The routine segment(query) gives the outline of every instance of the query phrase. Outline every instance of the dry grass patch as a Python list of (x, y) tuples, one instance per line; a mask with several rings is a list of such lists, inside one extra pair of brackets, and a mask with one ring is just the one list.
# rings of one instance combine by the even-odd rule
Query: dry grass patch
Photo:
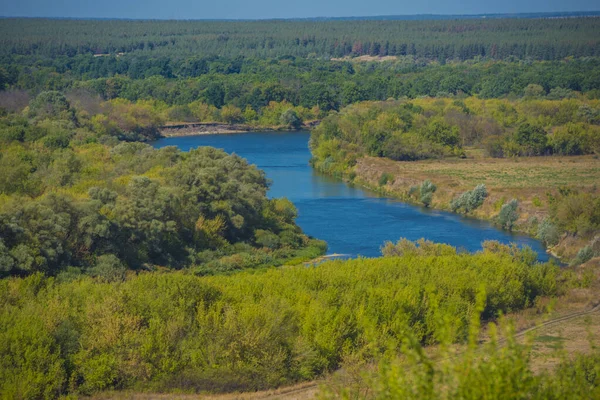
[(395, 178), (385, 186), (385, 190), (402, 198), (410, 188), (428, 179), (437, 185), (438, 189), (434, 196), (432, 206), (436, 208), (446, 209), (452, 199), (482, 183), (486, 185), (489, 195), (481, 208), (474, 213), (479, 218), (489, 218), (497, 213), (503, 203), (513, 198), (519, 199), (522, 222), (534, 217), (541, 219), (548, 213), (548, 193), (556, 193), (559, 187), (567, 186), (588, 191), (595, 191), (600, 183), (600, 160), (591, 156), (563, 157), (552, 157), (526, 157), (514, 159), (481, 158), (430, 160), (414, 162), (398, 162), (383, 158), (367, 157), (359, 159), (355, 169), (358, 182), (377, 187), (379, 179), (383, 173), (391, 174)]
[(383, 158), (367, 157), (360, 159), (357, 165), (357, 171), (364, 172), (387, 172), (399, 177), (420, 181), (430, 178), (434, 183), (452, 188), (458, 191), (470, 190), (478, 184), (483, 183), (491, 189), (509, 191), (524, 191), (528, 193), (564, 186), (591, 187), (600, 183), (600, 160), (590, 156), (579, 156), (577, 157), (526, 157), (514, 159), (481, 158), (473, 159), (459, 159), (427, 160), (415, 162), (398, 162)]
[(568, 323), (553, 325), (541, 328), (536, 332), (536, 336), (533, 341), (532, 362), (532, 368), (534, 372), (537, 372), (554, 368), (562, 361), (562, 357), (570, 358), (577, 354), (587, 354), (600, 345), (600, 312), (597, 312), (568, 321)]

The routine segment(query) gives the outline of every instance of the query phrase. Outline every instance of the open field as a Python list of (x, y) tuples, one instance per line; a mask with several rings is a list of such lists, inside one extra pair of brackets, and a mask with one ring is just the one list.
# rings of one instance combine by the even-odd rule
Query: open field
[(471, 189), (479, 184), (484, 183), (492, 195), (516, 198), (525, 204), (537, 194), (542, 204), (538, 208), (545, 210), (547, 203), (545, 199), (547, 191), (554, 191), (560, 187), (567, 186), (593, 191), (600, 182), (600, 159), (590, 156), (578, 156), (566, 157), (554, 156), (552, 157), (523, 157), (516, 159), (497, 158), (429, 160), (414, 162), (398, 162), (383, 158), (366, 157), (359, 160), (356, 171), (359, 177), (370, 181), (385, 172), (393, 174), (395, 179), (386, 189), (398, 191), (429, 179), (439, 187), (435, 197), (453, 196)]

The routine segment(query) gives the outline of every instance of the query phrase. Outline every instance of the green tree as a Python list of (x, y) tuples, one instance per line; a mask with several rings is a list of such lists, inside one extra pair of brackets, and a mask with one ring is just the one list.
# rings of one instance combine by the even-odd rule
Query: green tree
[(424, 132), (424, 136), (428, 139), (435, 143), (438, 143), (445, 146), (453, 147), (458, 145), (460, 138), (458, 128), (454, 126), (451, 126), (444, 122), (438, 119), (432, 119), (428, 124)]
[(225, 92), (223, 85), (219, 83), (212, 83), (204, 90), (204, 97), (207, 103), (220, 109), (224, 104)]
[(30, 102), (29, 107), (29, 115), (38, 119), (53, 118), (58, 119), (71, 120), (74, 118), (74, 114), (66, 97), (61, 93), (57, 91), (45, 91), (40, 93), (37, 97)]
[(426, 207), (428, 207), (431, 205), (434, 192), (438, 189), (435, 184), (428, 180), (424, 180), (419, 189), (420, 197), (419, 201)]
[(514, 140), (521, 148), (521, 152), (525, 155), (544, 155), (548, 150), (548, 140), (546, 132), (542, 127), (528, 123), (522, 123), (518, 128), (514, 135)]
[(518, 202), (516, 199), (512, 199), (509, 203), (503, 205), (497, 217), (497, 220), (501, 227), (505, 229), (512, 230), (516, 221), (517, 221), (519, 217), (518, 208)]
[(289, 127), (293, 129), (299, 129), (302, 125), (302, 121), (298, 116), (295, 110), (291, 109), (288, 109), (282, 114), (280, 118), (280, 122), (284, 125)]

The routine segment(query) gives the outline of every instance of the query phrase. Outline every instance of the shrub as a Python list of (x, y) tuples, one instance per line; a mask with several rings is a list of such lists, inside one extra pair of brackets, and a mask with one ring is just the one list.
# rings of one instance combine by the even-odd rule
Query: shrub
[(560, 237), (560, 233), (557, 227), (546, 217), (538, 226), (537, 234), (537, 238), (541, 240), (547, 246), (552, 246), (558, 243)]
[(575, 258), (571, 261), (570, 265), (572, 266), (576, 266), (584, 263), (588, 261), (594, 257), (594, 253), (591, 246), (588, 245), (579, 250)]
[[(476, 310), (486, 319), (533, 304), (538, 296), (555, 294), (559, 268), (548, 264), (528, 265), (504, 253), (458, 254), (449, 246), (419, 240), (416, 255), (326, 262), (313, 269), (302, 266), (240, 273), (224, 276), (198, 277), (186, 272), (132, 274), (123, 282), (107, 283), (85, 277), (62, 283), (38, 274), (24, 279), (12, 278), (0, 280), (0, 391), (5, 398), (49, 398), (111, 390), (161, 391), (258, 390), (309, 379), (340, 367), (344, 358), (351, 357), (362, 362), (371, 362), (389, 349), (389, 354), (398, 353), (409, 336), (421, 344), (436, 343), (442, 338), (459, 343), (468, 337), (468, 322), (479, 317)], [(239, 253), (232, 255), (219, 266), (229, 272), (269, 260), (270, 254)]]
[(257, 244), (261, 246), (273, 249), (278, 248), (280, 244), (280, 238), (275, 234), (269, 231), (258, 229), (255, 233), (255, 239)]
[(443, 156), (447, 153), (446, 149), (441, 144), (433, 142), (418, 134), (411, 132), (393, 135), (384, 143), (382, 151), (384, 156), (393, 160), (400, 161), (413, 161), (431, 158), (439, 158)]
[(582, 193), (568, 189), (559, 190), (560, 194), (557, 196), (550, 196), (549, 200), (550, 206), (550, 214), (554, 222), (561, 231), (565, 231), (582, 236), (586, 236), (596, 231), (600, 226), (600, 199), (590, 193)]
[[(66, 379), (65, 363), (55, 339), (44, 322), (46, 318), (38, 312), (33, 312), (11, 310), (3, 305), (3, 310), (0, 314), (0, 396), (4, 399), (49, 399), (58, 398), (64, 390)], [(21, 296), (25, 297), (25, 285), (20, 285)]]
[(244, 117), (242, 112), (239, 108), (232, 105), (226, 105), (221, 110), (221, 117), (224, 122), (232, 124), (235, 123), (239, 123), (244, 122)]
[(458, 127), (449, 125), (443, 121), (439, 119), (432, 119), (425, 128), (423, 132), (423, 136), (433, 142), (446, 146), (453, 147), (458, 145), (460, 140)]
[(577, 124), (569, 123), (563, 126), (557, 127), (549, 138), (552, 149), (555, 154), (566, 155), (575, 155), (584, 154), (589, 147), (587, 141), (586, 128), (584, 124)]
[(514, 223), (518, 220), (519, 216), (518, 209), (518, 202), (516, 199), (512, 199), (509, 203), (503, 205), (497, 217), (497, 222), (505, 229), (512, 230)]
[(524, 155), (542, 155), (547, 151), (548, 145), (548, 139), (545, 130), (539, 126), (526, 123), (522, 123), (519, 127), (513, 137), (514, 142), (520, 146), (517, 154)]
[(496, 158), (500, 158), (504, 157), (504, 143), (506, 139), (501, 136), (496, 135), (487, 137), (483, 141), (483, 146), (488, 156)]
[(488, 195), (487, 190), (484, 184), (478, 184), (474, 190), (465, 192), (451, 202), (450, 206), (452, 211), (455, 212), (461, 211), (466, 214), (480, 207), (483, 203), (485, 199)]
[(425, 207), (429, 207), (432, 201), (433, 194), (437, 189), (436, 185), (431, 182), (432, 181), (426, 180), (421, 184), (420, 189), (420, 201)]
[(537, 84), (530, 84), (525, 87), (524, 92), (524, 97), (533, 98), (539, 98), (545, 95), (545, 91), (543, 87)]
[(547, 96), (548, 99), (553, 100), (558, 100), (577, 97), (576, 96), (572, 89), (568, 89), (570, 88), (554, 87), (556, 88), (552, 88)]
[(390, 241), (385, 242), (381, 249), (382, 256), (387, 257), (395, 257), (411, 255), (430, 256), (455, 255), (457, 252), (455, 248), (449, 245), (440, 243), (435, 243), (422, 238), (415, 242), (413, 242), (405, 238), (401, 238), (396, 244)]
[(63, 94), (57, 91), (45, 91), (40, 93), (37, 97), (30, 102), (29, 107), (29, 116), (41, 120), (45, 118), (54, 118), (68, 120), (73, 119), (74, 115), (69, 102)]
[(107, 282), (111, 282), (122, 281), (125, 277), (127, 269), (126, 267), (119, 258), (112, 254), (105, 255), (98, 256), (94, 266), (88, 270), (88, 274)]
[(391, 174), (386, 172), (381, 175), (378, 182), (379, 186), (384, 186), (389, 183), (393, 183), (394, 181), (394, 176)]
[(600, 256), (600, 235), (598, 236), (597, 236), (591, 241), (590, 246), (592, 249), (595, 257), (596, 256)]
[(47, 148), (51, 149), (68, 148), (70, 141), (70, 135), (66, 134), (55, 134), (44, 137), (43, 142)]
[(302, 125), (302, 121), (299, 117), (295, 110), (294, 110), (290, 108), (284, 112), (282, 114), (280, 118), (280, 122), (283, 126), (284, 125), (293, 129), (299, 129)]
[[(430, 355), (416, 340), (406, 339), (402, 358), (383, 361), (374, 378), (363, 383), (359, 382), (344, 392), (348, 398), (362, 398), (364, 393), (369, 393), (370, 398), (379, 399), (557, 399), (564, 398), (582, 400), (600, 397), (600, 352), (594, 348), (590, 354), (579, 354), (575, 357), (566, 357), (560, 353), (565, 350), (557, 350), (551, 355), (561, 360), (557, 368), (535, 372), (534, 354), (537, 346), (517, 340), (514, 329), (503, 320), (499, 326), (491, 324), (489, 328), (492, 339), (481, 345), (475, 342), (481, 331), (476, 321), (471, 321), (471, 329), (473, 333), (465, 350), (456, 354), (451, 346), (442, 346), (441, 354)], [(323, 398), (335, 398), (334, 394), (325, 388), (322, 390)]]

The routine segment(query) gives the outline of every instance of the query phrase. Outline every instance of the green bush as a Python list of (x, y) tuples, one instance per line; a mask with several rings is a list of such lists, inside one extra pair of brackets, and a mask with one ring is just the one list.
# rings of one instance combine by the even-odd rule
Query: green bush
[(560, 233), (557, 227), (546, 217), (538, 226), (537, 234), (536, 237), (541, 240), (547, 246), (553, 246), (557, 244), (560, 238)]
[(486, 188), (484, 184), (478, 184), (474, 190), (465, 192), (457, 198), (452, 200), (450, 205), (452, 212), (457, 212), (461, 211), (466, 214), (480, 207), (483, 203), (488, 194)]
[(300, 118), (297, 114), (295, 110), (291, 109), (288, 109), (281, 115), (280, 120), (281, 124), (291, 128), (293, 129), (297, 129), (301, 128), (302, 124), (302, 120)]
[[(531, 359), (536, 348), (528, 342), (522, 343), (517, 338), (513, 329), (504, 322), (501, 326), (503, 335), (501, 340), (497, 327), (493, 323), (490, 330), (492, 339), (479, 346), (476, 342), (479, 331), (477, 321), (472, 322), (473, 333), (470, 345), (463, 351), (457, 354), (452, 351), (450, 346), (441, 348), (441, 354), (430, 356), (419, 343), (409, 339), (405, 341), (403, 358), (399, 359), (385, 360), (381, 364), (374, 379), (362, 381), (345, 390), (344, 394), (349, 398), (360, 398), (362, 393), (369, 392), (370, 398), (379, 399), (534, 399), (539, 400), (568, 398), (578, 400), (600, 398), (600, 353), (596, 348), (589, 354), (578, 354), (574, 359), (566, 357), (558, 350), (551, 354), (560, 360), (556, 368), (536, 372)], [(326, 388), (321, 391), (324, 398), (336, 397)]]
[(440, 158), (448, 153), (441, 144), (433, 142), (422, 136), (416, 133), (409, 132), (398, 135), (393, 135), (384, 143), (382, 150), (382, 155), (393, 160), (400, 161), (413, 161), (434, 158)]
[[(298, 212), (288, 199), (267, 199), (267, 181), (263, 172), (247, 164), (245, 160), (212, 148), (202, 148), (183, 153), (172, 146), (159, 150), (141, 143), (120, 143), (114, 146), (95, 144), (47, 149), (42, 152), (30, 152), (24, 144), (1, 149), (0, 166), (5, 173), (0, 175), (0, 190), (10, 196), (0, 206), (0, 257), (2, 274), (26, 274), (39, 271), (55, 276), (71, 266), (107, 280), (122, 280), (124, 269), (146, 269), (158, 265), (176, 269), (192, 266), (198, 253), (223, 250), (222, 256), (231, 256), (231, 245), (245, 243), (257, 248), (279, 249), (282, 244), (291, 253), (308, 245), (309, 240), (294, 223)], [(264, 261), (237, 262), (235, 265), (264, 265)]]
[(431, 203), (433, 198), (433, 194), (437, 189), (436, 185), (431, 182), (432, 181), (426, 180), (421, 184), (419, 192), (420, 197), (419, 200), (425, 207), (429, 207)]
[[(548, 264), (528, 264), (505, 252), (485, 251), (474, 255), (458, 254), (452, 247), (420, 241), (416, 250), (385, 258), (327, 262), (315, 267), (300, 266), (241, 273), (228, 276), (197, 277), (183, 272), (130, 274), (124, 282), (110, 282), (85, 276), (61, 282), (37, 274), (24, 278), (0, 279), (0, 391), (5, 397), (29, 399), (88, 394), (106, 390), (199, 391), (249, 391), (270, 388), (314, 378), (339, 367), (347, 356), (369, 362), (389, 351), (398, 354), (409, 337), (424, 345), (445, 340), (462, 342), (467, 338), (469, 321), (479, 317), (476, 308), (487, 319), (534, 304), (537, 297), (555, 294), (559, 268)], [(253, 255), (238, 253), (231, 256), (230, 262), (250, 263)]]
[(591, 246), (588, 245), (580, 249), (577, 254), (575, 258), (571, 261), (570, 265), (575, 266), (585, 263), (594, 257), (594, 252)]
[(106, 281), (111, 282), (122, 281), (125, 277), (127, 269), (126, 267), (119, 258), (112, 254), (98, 256), (95, 264), (92, 268), (88, 269), (88, 274)]
[(34, 99), (29, 103), (29, 116), (41, 120), (48, 118), (53, 118), (65, 120), (70, 120), (74, 118), (74, 114), (69, 102), (61, 92), (55, 91), (43, 91)]
[(504, 229), (512, 230), (516, 221), (517, 221), (519, 217), (518, 208), (518, 202), (516, 199), (512, 199), (509, 203), (503, 205), (496, 219), (499, 225)]
[(410, 255), (421, 255), (434, 256), (451, 255), (456, 254), (456, 250), (454, 247), (444, 244), (434, 243), (424, 239), (420, 239), (415, 242), (410, 241), (402, 237), (397, 243), (394, 243), (389, 241), (385, 242), (381, 249), (382, 256), (387, 257), (398, 257)]
[(280, 238), (275, 234), (271, 232), (258, 229), (255, 233), (255, 240), (258, 245), (269, 248), (274, 249), (279, 247), (280, 243)]
[(387, 185), (389, 183), (393, 183), (394, 181), (394, 177), (392, 174), (388, 173), (382, 173), (378, 181), (378, 185), (381, 186), (379, 187)]
[(542, 127), (528, 123), (522, 123), (518, 128), (513, 137), (514, 142), (519, 145), (518, 151), (519, 155), (525, 155), (529, 156), (534, 155), (542, 155), (546, 153), (548, 149), (548, 140), (546, 132)]
[(561, 188), (557, 196), (550, 196), (549, 200), (550, 206), (550, 214), (554, 223), (555, 223), (561, 232), (567, 232), (585, 237), (590, 235), (597, 231), (600, 227), (600, 199), (591, 193), (581, 192), (576, 191), (566, 188)]

